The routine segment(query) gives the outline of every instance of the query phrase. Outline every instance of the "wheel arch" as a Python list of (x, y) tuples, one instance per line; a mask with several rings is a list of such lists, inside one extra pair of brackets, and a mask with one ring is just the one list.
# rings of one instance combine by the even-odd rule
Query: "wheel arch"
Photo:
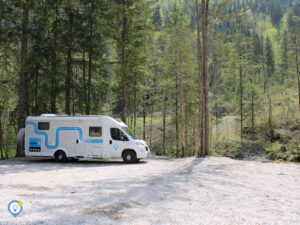
[(53, 151), (53, 157), (55, 157), (56, 153), (60, 151), (64, 152), (66, 156), (67, 157), (68, 157), (68, 153), (67, 153), (66, 149), (62, 148), (59, 148)]
[(121, 156), (123, 157), (124, 153), (128, 151), (130, 151), (134, 152), (137, 157), (137, 153), (134, 149), (128, 148), (127, 149), (123, 149)]

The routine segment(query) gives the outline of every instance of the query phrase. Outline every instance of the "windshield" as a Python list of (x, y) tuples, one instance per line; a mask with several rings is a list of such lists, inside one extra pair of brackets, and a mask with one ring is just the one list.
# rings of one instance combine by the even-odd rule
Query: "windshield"
[(131, 137), (131, 138), (136, 139), (138, 138), (136, 137), (135, 136), (131, 130), (126, 127), (122, 127), (122, 128), (125, 132), (125, 133)]

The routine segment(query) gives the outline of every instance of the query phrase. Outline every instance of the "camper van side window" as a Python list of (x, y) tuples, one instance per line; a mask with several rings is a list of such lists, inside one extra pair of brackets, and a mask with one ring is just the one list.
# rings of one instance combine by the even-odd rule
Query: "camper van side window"
[(111, 128), (110, 130), (112, 139), (114, 140), (118, 140), (122, 141), (123, 139), (123, 137), (122, 139), (123, 135), (122, 131), (116, 128)]
[(112, 139), (115, 140), (124, 141), (128, 141), (128, 139), (126, 135), (124, 135), (124, 134), (120, 129), (116, 128), (111, 128), (110, 130)]
[(89, 136), (92, 137), (101, 137), (102, 135), (102, 127), (89, 127)]
[(38, 122), (38, 130), (49, 130), (50, 126), (50, 123), (48, 122)]

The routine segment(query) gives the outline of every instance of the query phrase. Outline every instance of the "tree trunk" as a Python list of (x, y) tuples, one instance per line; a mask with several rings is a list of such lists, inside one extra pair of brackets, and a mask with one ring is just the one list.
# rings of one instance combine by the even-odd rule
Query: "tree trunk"
[(56, 79), (57, 74), (56, 63), (56, 53), (54, 53), (55, 57), (54, 55), (52, 61), (52, 74), (53, 72), (51, 79), (51, 92), (50, 109), (51, 113), (56, 113), (57, 109), (56, 108), (56, 102), (57, 88)]
[(190, 156), (190, 151), (191, 149), (189, 147), (188, 136), (190, 136), (189, 134), (189, 130), (186, 129), (186, 125), (184, 131), (184, 137), (185, 135), (184, 140), (185, 138), (184, 147), (184, 156), (182, 157), (186, 156)]
[(9, 159), (9, 154), (7, 148), (5, 151), (4, 149), (5, 159)]
[(296, 74), (298, 81), (298, 100), (299, 112), (300, 110), (300, 80), (298, 60), (298, 50), (297, 41), (297, 37), (295, 33), (295, 56), (296, 70)]
[[(72, 115), (75, 115), (75, 103), (74, 90), (75, 89), (71, 88), (71, 94), (72, 108)], [(73, 86), (73, 84), (70, 85)], [(76, 75), (76, 72), (75, 73)]]
[[(262, 74), (263, 86), (262, 84), (263, 88), (265, 94), (266, 93), (266, 89), (267, 83), (266, 78), (265, 63), (265, 55), (263, 55), (262, 64)], [(265, 54), (264, 52), (263, 54)]]
[(254, 104), (254, 92), (252, 89), (251, 94), (251, 116), (252, 132), (252, 140), (254, 140), (255, 130), (255, 119)]
[(86, 64), (85, 55), (85, 51), (83, 51), (82, 60), (82, 67), (83, 79), (84, 99), (85, 107), (85, 111), (86, 115), (90, 114), (88, 112), (87, 103), (88, 105), (87, 100), (87, 94), (86, 79)]
[(199, 7), (198, 0), (195, 0), (196, 10), (196, 17), (197, 37), (197, 56), (198, 70), (199, 90), (198, 96), (199, 98), (199, 141), (200, 145), (199, 146), (198, 155), (199, 157), (204, 156), (203, 139), (203, 123), (204, 125), (203, 116), (203, 102), (202, 83), (202, 70), (201, 66), (202, 62), (201, 43), (200, 26)]
[[(243, 111), (243, 75), (242, 66), (240, 63), (239, 68), (239, 75), (240, 83), (239, 81), (240, 97), (240, 131), (240, 138), (241, 144), (243, 141), (243, 122), (244, 118)], [(239, 53), (239, 59), (242, 60), (241, 43), (241, 36), (239, 36), (238, 41), (239, 45), (238, 49)], [(239, 20), (238, 26), (240, 34), (241, 33), (242, 33), (240, 21)]]
[[(90, 43), (89, 44), (89, 62), (88, 79), (88, 88), (87, 101), (86, 114), (88, 115), (90, 114), (90, 110), (91, 106), (90, 107), (91, 93), (91, 86), (92, 70), (92, 48), (91, 43)], [(91, 42), (93, 34), (93, 26), (92, 19), (90, 19), (90, 41)]]
[(3, 108), (4, 107), (0, 106), (0, 148), (1, 160), (5, 159), (4, 158), (4, 154), (3, 143), (3, 135), (2, 126), (2, 122), (1, 118), (2, 120), (2, 114)]
[[(29, 14), (29, 1), (24, 1), (23, 4), (22, 25), (21, 49), (21, 60), (19, 78), (19, 88), (18, 86), (19, 94), (19, 104), (18, 125), (18, 129), (26, 127), (25, 126), (26, 113), (28, 112), (27, 91), (27, 73), (28, 41), (28, 36)], [(17, 148), (17, 157), (21, 157), (25, 156), (25, 153), (23, 149), (19, 148), (18, 150)]]
[(179, 59), (180, 67), (179, 71), (180, 75), (180, 107), (181, 125), (181, 156), (184, 157), (185, 153), (185, 127), (184, 114), (184, 110), (183, 93), (183, 65), (182, 54), (180, 54)]
[(37, 62), (35, 69), (35, 73), (34, 88), (34, 115), (36, 115), (37, 117), (39, 109), (40, 107), (39, 108), (38, 93), (38, 85), (39, 71), (39, 67)]
[(127, 24), (126, 5), (125, 0), (123, 0), (122, 21), (123, 19), (122, 34), (122, 58), (121, 62), (122, 68), (122, 86), (123, 90), (122, 95), (122, 119), (124, 123), (126, 123), (127, 115), (127, 83), (126, 64), (126, 50), (127, 28)]
[(175, 108), (175, 114), (176, 130), (176, 157), (178, 157), (179, 153), (179, 132), (178, 115), (178, 76), (176, 71), (176, 82), (175, 80), (176, 84), (175, 83), (176, 87), (175, 90), (176, 94), (175, 92), (176, 97)]
[(216, 138), (217, 143), (218, 141), (218, 109), (216, 108), (218, 108), (216, 104), (215, 105), (215, 123), (216, 131), (215, 129), (216, 133), (215, 131)]
[(192, 138), (191, 142), (192, 152), (192, 156), (196, 155), (195, 154), (195, 150), (196, 138), (196, 123), (193, 123), (193, 127)]
[(209, 97), (208, 93), (209, 85), (208, 79), (209, 81), (208, 68), (208, 42), (207, 38), (208, 28), (208, 16), (209, 4), (209, 0), (202, 0), (202, 31), (203, 53), (203, 71), (202, 75), (203, 91), (203, 99), (204, 113), (203, 140), (202, 139), (203, 144), (203, 148), (205, 155), (209, 154), (209, 123)]
[(73, 12), (71, 12), (71, 8), (70, 3), (69, 1), (68, 11), (69, 23), (69, 28), (67, 40), (67, 72), (65, 80), (65, 86), (66, 90), (65, 95), (65, 113), (70, 115), (71, 113), (70, 109), (71, 93), (71, 85), (72, 67), (72, 39), (73, 31), (72, 33), (73, 27)]
[(88, 78), (88, 88), (87, 101), (86, 114), (89, 115), (90, 113), (90, 109), (91, 105), (90, 107), (91, 91), (91, 85), (92, 69), (92, 54), (90, 50), (89, 55), (89, 63)]
[(136, 131), (136, 121), (137, 105), (136, 100), (137, 98), (136, 93), (137, 95), (136, 84), (137, 86), (136, 80), (135, 78), (134, 82), (134, 86), (133, 101), (133, 110), (134, 122), (133, 120), (134, 126), (133, 124), (134, 130), (133, 128), (135, 134)]
[(71, 52), (70, 48), (68, 48), (67, 53), (67, 72), (65, 80), (65, 85), (66, 91), (65, 96), (65, 113), (69, 115), (71, 114), (70, 108), (71, 94)]
[(149, 139), (149, 146), (151, 150), (152, 139), (152, 135), (153, 121), (153, 104), (151, 107), (150, 120), (150, 124)]
[(57, 56), (56, 52), (57, 44), (57, 20), (58, 8), (57, 3), (53, 3), (56, 4), (55, 13), (55, 20), (53, 24), (53, 43), (54, 49), (52, 53), (51, 67), (52, 67), (51, 86), (51, 92), (50, 109), (51, 113), (56, 113), (56, 104), (57, 86)]
[(143, 140), (146, 140), (146, 105), (144, 102), (143, 107)]
[(165, 155), (165, 145), (166, 129), (166, 105), (167, 99), (165, 91), (165, 88), (164, 90), (164, 101), (163, 116), (163, 141), (162, 145), (163, 151), (163, 155)]
[(267, 90), (268, 94), (268, 98), (269, 110), (269, 119), (268, 117), (269, 131), (270, 141), (272, 144), (273, 140), (273, 130), (272, 115), (272, 101), (270, 96), (269, 89)]
[(240, 139), (242, 143), (243, 141), (243, 119), (244, 121), (243, 114), (243, 79), (242, 68), (240, 64), (239, 68), (240, 82), (240, 121), (241, 119), (240, 126)]

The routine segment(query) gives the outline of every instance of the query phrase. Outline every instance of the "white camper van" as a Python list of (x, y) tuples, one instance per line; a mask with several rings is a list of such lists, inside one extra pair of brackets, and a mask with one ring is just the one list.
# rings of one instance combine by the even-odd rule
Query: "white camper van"
[(40, 116), (30, 116), (26, 119), (25, 136), (25, 152), (26, 156), (47, 157), (54, 157), (59, 162), (64, 162), (68, 159), (93, 158), (98, 159), (119, 158), (123, 158), (124, 162), (134, 162), (143, 158), (147, 158), (150, 150), (145, 141), (139, 140), (129, 131), (127, 126), (122, 122), (110, 117), (97, 115), (85, 116), (58, 116), (54, 114), (44, 114)]

